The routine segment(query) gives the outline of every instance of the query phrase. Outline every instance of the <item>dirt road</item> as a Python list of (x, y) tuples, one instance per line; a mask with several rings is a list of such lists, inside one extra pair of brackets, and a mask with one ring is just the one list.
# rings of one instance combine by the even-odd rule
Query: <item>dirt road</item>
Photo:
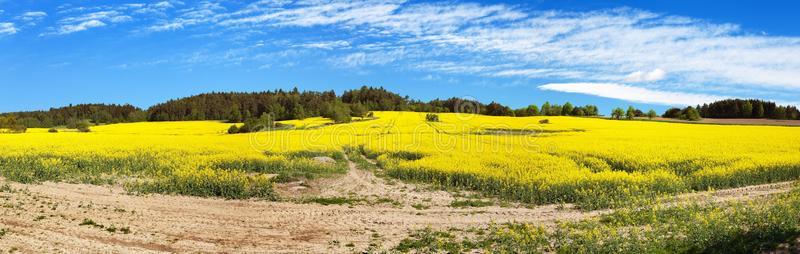
[[(582, 212), (571, 208), (554, 205), (527, 208), (513, 204), (508, 207), (453, 208), (448, 205), (457, 198), (448, 192), (426, 190), (417, 186), (396, 182), (388, 182), (368, 171), (357, 169), (351, 164), (351, 171), (343, 177), (309, 183), (313, 189), (299, 191), (295, 198), (302, 200), (304, 195), (327, 196), (348, 195), (373, 200), (381, 198), (394, 202), (367, 202), (374, 204), (340, 205), (301, 204), (296, 201), (276, 202), (229, 200), (161, 195), (134, 196), (117, 187), (59, 183), (48, 183), (33, 185), (10, 183), (11, 189), (0, 191), (0, 232), (5, 232), (0, 239), (0, 250), (15, 250), (28, 253), (59, 252), (67, 253), (86, 252), (118, 253), (209, 252), (329, 253), (350, 253), (363, 251), (369, 248), (386, 249), (394, 246), (412, 230), (428, 227), (443, 229), (453, 227), (462, 229), (494, 223), (523, 222), (545, 225), (562, 220), (575, 220), (597, 215), (609, 211)], [(708, 194), (723, 200), (754, 197), (788, 191), (792, 185), (783, 183), (721, 191), (717, 194)], [(0, 179), (0, 186), (7, 181)]]

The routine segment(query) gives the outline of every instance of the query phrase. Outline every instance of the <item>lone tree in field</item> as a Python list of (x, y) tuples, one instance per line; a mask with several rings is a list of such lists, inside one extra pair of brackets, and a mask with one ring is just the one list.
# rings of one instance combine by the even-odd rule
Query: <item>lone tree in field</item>
[(657, 117), (657, 112), (655, 111), (656, 110), (650, 109), (647, 114), (648, 119), (652, 120), (653, 118)]
[(625, 113), (625, 112), (622, 108), (616, 107), (612, 112), (612, 118), (619, 120), (620, 120)]

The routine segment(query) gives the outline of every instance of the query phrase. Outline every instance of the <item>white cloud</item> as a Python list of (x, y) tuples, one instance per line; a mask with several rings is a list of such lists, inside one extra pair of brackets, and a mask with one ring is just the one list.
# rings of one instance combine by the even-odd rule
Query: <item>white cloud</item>
[(650, 82), (662, 80), (666, 77), (666, 72), (661, 69), (656, 69), (649, 72), (638, 71), (631, 73), (625, 77), (624, 81), (631, 82)]
[(705, 94), (661, 91), (649, 89), (645, 88), (613, 83), (552, 83), (539, 86), (539, 89), (551, 91), (586, 94), (591, 95), (608, 98), (617, 99), (633, 102), (668, 105), (696, 105), (711, 102), (727, 98), (725, 97)]
[(86, 30), (92, 28), (105, 26), (106, 24), (104, 22), (97, 20), (87, 20), (89, 21), (84, 21), (80, 23), (72, 25), (70, 24), (61, 26), (59, 30), (58, 29), (58, 34), (68, 34), (72, 33)]
[[(544, 77), (597, 82), (650, 82), (705, 83), (709, 88), (719, 90), (756, 86), (784, 90), (795, 90), (800, 87), (800, 53), (800, 38), (743, 34), (736, 24), (715, 24), (689, 17), (673, 16), (626, 8), (585, 12), (539, 11), (523, 11), (515, 6), (466, 3), (416, 3), (399, 0), (335, 1), (301, 1), (290, 3), (283, 2), (271, 4), (257, 3), (240, 10), (216, 15), (214, 25), (248, 32), (259, 28), (328, 26), (350, 33), (352, 37), (378, 38), (379, 43), (390, 43), (389, 48), (412, 44), (420, 46), (404, 50), (406, 54), (417, 54), (414, 49), (421, 51), (448, 51), (451, 55), (473, 60), (482, 60), (487, 66), (499, 63), (514, 63), (518, 69), (495, 69), (490, 73), (469, 73), (483, 76), (540, 78)], [(413, 58), (404, 54), (404, 58), (419, 61), (438, 60), (434, 57)]]
[[(121, 11), (115, 10), (103, 10), (101, 11), (95, 11), (76, 16), (68, 17), (62, 19), (58, 21), (59, 26), (55, 29), (51, 28), (54, 32), (43, 33), (43, 35), (55, 34), (60, 35), (64, 35), (99, 27), (106, 26), (110, 24), (129, 22), (133, 20), (133, 18)], [(94, 10), (98, 8), (90, 8)]]
[(26, 12), (16, 18), (25, 22), (30, 22), (34, 23), (39, 21), (48, 15), (46, 14), (48, 13), (41, 11), (33, 11), (29, 12)]
[(163, 20), (156, 24), (147, 27), (147, 30), (151, 32), (159, 32), (179, 30), (189, 26), (213, 23), (218, 21), (220, 18), (220, 13), (226, 10), (223, 6), (218, 3), (206, 2), (205, 1), (196, 6), (180, 10), (181, 14), (177, 17), (171, 20)]
[(0, 22), (0, 36), (5, 35), (12, 35), (17, 33), (18, 31), (18, 29), (16, 28), (14, 23), (6, 22)]
[(333, 49), (348, 48), (350, 47), (350, 43), (347, 41), (341, 40), (337, 40), (339, 41), (324, 41), (308, 43), (301, 44), (296, 46), (297, 47), (309, 48), (324, 49), (329, 50)]
[[(239, 47), (251, 39), (275, 42), (280, 40), (299, 41), (304, 44), (283, 43), (269, 44), (280, 50), (305, 48), (326, 49), (326, 61), (336, 66), (354, 67), (394, 64), (399, 67), (428, 71), (435, 75), (441, 73), (471, 75), (492, 78), (545, 79), (563, 82), (624, 83), (632, 87), (658, 86), (664, 91), (688, 91), (688, 83), (702, 93), (747, 94), (751, 91), (796, 95), (800, 84), (800, 37), (747, 34), (736, 24), (717, 24), (691, 17), (675, 16), (628, 8), (579, 12), (533, 10), (524, 5), (484, 4), (465, 2), (441, 2), (394, 0), (364, 0), (358, 1), (336, 0), (262, 0), (249, 3), (238, 1), (194, 1), (187, 4), (176, 1), (155, 1), (149, 4), (60, 8), (59, 14), (75, 16), (59, 20), (55, 33), (67, 33), (89, 27), (80, 25), (111, 25), (116, 22), (140, 21), (142, 26), (138, 31), (165, 32), (195, 27), (195, 32), (213, 38), (243, 43), (232, 47)], [(257, 57), (244, 54), (234, 60), (238, 63)], [(274, 38), (276, 33), (295, 38)], [(216, 57), (225, 61), (233, 61), (228, 58)]]

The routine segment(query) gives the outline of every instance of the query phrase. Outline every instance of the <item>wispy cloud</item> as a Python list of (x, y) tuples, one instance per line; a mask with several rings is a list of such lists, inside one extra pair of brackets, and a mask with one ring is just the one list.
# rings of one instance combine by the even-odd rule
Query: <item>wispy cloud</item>
[(666, 72), (661, 69), (656, 69), (648, 72), (638, 71), (629, 74), (625, 77), (625, 81), (630, 82), (652, 82), (662, 80), (666, 78)]
[(26, 12), (21, 15), (17, 16), (16, 19), (19, 20), (24, 23), (28, 26), (34, 26), (44, 19), (46, 16), (47, 18), (47, 13), (42, 11), (29, 11), (31, 12)]
[(219, 17), (220, 13), (226, 11), (225, 7), (218, 3), (203, 1), (199, 5), (180, 10), (179, 16), (170, 20), (162, 20), (155, 24), (148, 26), (146, 30), (153, 32), (159, 32), (179, 30), (189, 26), (214, 23), (219, 21)]
[[(447, 49), (455, 55), (474, 59), (486, 59), (488, 55), (497, 62), (512, 62), (522, 68), (499, 70), (478, 75), (502, 77), (555, 78), (601, 82), (684, 82), (707, 83), (722, 90), (727, 87), (758, 86), (780, 89), (800, 89), (800, 59), (792, 56), (800, 55), (800, 38), (743, 34), (736, 24), (715, 24), (687, 17), (673, 16), (627, 8), (586, 12), (528, 11), (513, 6), (466, 3), (409, 3), (402, 1), (374, 1), (304, 1), (276, 4), (266, 7), (258, 5), (227, 13), (217, 13), (213, 25), (235, 29), (256, 29), (260, 27), (296, 27), (331, 26), (351, 33), (355, 36), (376, 38), (394, 45), (413, 43), (424, 45), (418, 49)], [(349, 59), (358, 58), (359, 54), (349, 53)], [(436, 59), (424, 58), (415, 60), (427, 61)], [(405, 50), (411, 55), (414, 50)]]
[(115, 23), (122, 23), (132, 21), (132, 17), (127, 15), (120, 11), (114, 10), (106, 10), (102, 11), (91, 12), (80, 15), (64, 18), (58, 21), (59, 26), (50, 30), (54, 30), (41, 35), (64, 35), (87, 30), (93, 28), (101, 27)]
[(663, 91), (614, 83), (553, 83), (539, 86), (539, 89), (553, 91), (584, 94), (633, 102), (667, 105), (679, 105), (683, 106), (690, 105), (697, 105), (725, 99), (725, 96), (720, 96), (696, 93), (676, 92)]
[(349, 48), (351, 44), (347, 41), (342, 40), (338, 40), (336, 41), (324, 41), (307, 43), (303, 43), (295, 46), (296, 47), (310, 48), (317, 49), (322, 49), (329, 50), (336, 49)]
[(86, 30), (92, 28), (101, 27), (106, 25), (107, 24), (103, 22), (98, 20), (89, 20), (74, 24), (66, 24), (61, 26), (58, 31), (57, 34), (68, 34), (72, 33)]
[[(392, 0), (366, 0), (356, 1), (332, 0), (262, 1), (247, 3), (236, 1), (164, 1), (149, 3), (81, 7), (65, 5), (49, 16), (58, 20), (48, 33), (63, 35), (118, 23), (136, 21), (132, 30), (165, 33), (177, 31), (208, 39), (210, 44), (219, 45), (234, 41), (229, 47), (214, 48), (214, 53), (191, 48), (185, 51), (201, 52), (199, 59), (229, 63), (278, 66), (257, 57), (283, 51), (310, 52), (334, 67), (365, 69), (371, 66), (388, 66), (394, 68), (409, 68), (429, 74), (467, 75), (498, 79), (530, 80), (545, 79), (566, 83), (625, 84), (621, 86), (662, 92), (747, 95), (752, 93), (797, 94), (800, 81), (800, 37), (781, 37), (746, 33), (736, 24), (713, 23), (705, 20), (627, 8), (578, 12), (532, 9), (524, 4), (484, 4), (465, 2), (443, 2)], [(0, 23), (0, 34), (14, 34), (19, 30), (13, 23)], [(234, 53), (255, 41), (264, 41), (271, 46)], [(298, 59), (285, 59), (285, 62), (298, 62)], [(302, 57), (294, 54), (286, 58)], [(506, 82), (523, 84), (528, 82)]]
[(7, 35), (12, 35), (17, 33), (18, 31), (18, 29), (16, 28), (14, 23), (6, 22), (0, 22), (0, 36)]

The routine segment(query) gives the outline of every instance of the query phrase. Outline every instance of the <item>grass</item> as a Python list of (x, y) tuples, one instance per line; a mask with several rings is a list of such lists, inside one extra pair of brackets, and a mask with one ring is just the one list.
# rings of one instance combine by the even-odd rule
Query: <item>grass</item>
[(97, 223), (91, 219), (86, 218), (85, 217), (81, 223), (79, 223), (79, 226), (90, 226), (100, 228), (105, 228), (105, 226)]
[(488, 226), (482, 234), (473, 233), (468, 237), (460, 238), (450, 232), (427, 229), (416, 231), (395, 247), (395, 251), (423, 253), (447, 252), (452, 253), (472, 252), (511, 253), (757, 253), (774, 250), (782, 243), (791, 243), (800, 238), (800, 187), (789, 193), (780, 194), (755, 202), (704, 203), (668, 204), (653, 202), (643, 205), (632, 205), (607, 214), (575, 222), (561, 222), (553, 228), (521, 223), (511, 223)]
[(355, 205), (364, 203), (367, 200), (360, 198), (338, 197), (316, 197), (303, 200), (302, 203), (308, 204), (309, 203), (314, 203), (323, 205), (327, 206), (328, 205)]
[(413, 204), (412, 207), (418, 210), (425, 210), (430, 208), (430, 206), (420, 203), (416, 203), (418, 204)]
[(478, 207), (485, 207), (494, 205), (494, 202), (481, 200), (467, 199), (469, 200), (455, 200), (451, 202), (450, 207), (457, 208)]

